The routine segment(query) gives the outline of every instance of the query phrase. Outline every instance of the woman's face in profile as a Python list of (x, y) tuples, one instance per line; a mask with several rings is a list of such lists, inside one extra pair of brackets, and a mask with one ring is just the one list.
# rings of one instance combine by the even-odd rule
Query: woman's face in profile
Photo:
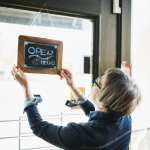
[(99, 99), (102, 87), (103, 87), (104, 81), (104, 77), (103, 75), (100, 79), (100, 77), (96, 78), (94, 82), (93, 83), (91, 90), (91, 94), (90, 95), (91, 99), (94, 103)]

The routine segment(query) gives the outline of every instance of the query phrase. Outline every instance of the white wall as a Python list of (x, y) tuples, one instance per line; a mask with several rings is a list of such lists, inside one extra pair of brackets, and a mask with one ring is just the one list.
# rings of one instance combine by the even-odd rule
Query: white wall
[(131, 61), (133, 68), (133, 75), (134, 79), (138, 82), (141, 89), (143, 98), (141, 104), (133, 115), (134, 128), (137, 128), (150, 127), (150, 121), (149, 117), (150, 113), (150, 0), (132, 0), (132, 10), (131, 39)]

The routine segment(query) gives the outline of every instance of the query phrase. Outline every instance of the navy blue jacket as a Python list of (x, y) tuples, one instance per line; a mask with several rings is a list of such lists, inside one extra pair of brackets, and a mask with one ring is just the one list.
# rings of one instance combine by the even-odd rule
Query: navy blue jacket
[(66, 150), (128, 150), (129, 140), (130, 142), (131, 128), (131, 118), (128, 116), (122, 116), (122, 117), (112, 113), (108, 113), (97, 111), (91, 111), (90, 113), (90, 110), (94, 109), (90, 102), (88, 101), (82, 104), (82, 108), (86, 114), (87, 115), (89, 115), (89, 121), (85, 123), (68, 123), (67, 126), (59, 126), (43, 121), (37, 109), (36, 105), (33, 105), (29, 106), (25, 109), (31, 129), (32, 129), (34, 134), (48, 142), (56, 146)]

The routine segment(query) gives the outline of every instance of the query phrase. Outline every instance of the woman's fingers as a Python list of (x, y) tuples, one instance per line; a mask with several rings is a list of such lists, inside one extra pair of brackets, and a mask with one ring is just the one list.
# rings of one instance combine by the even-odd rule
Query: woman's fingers
[(25, 75), (23, 71), (19, 68), (18, 70), (19, 74), (23, 77), (25, 77)]
[(71, 74), (67, 69), (64, 69), (60, 70), (59, 74), (61, 78), (67, 78), (65, 79), (70, 78), (71, 78)]
[(23, 78), (24, 74), (21, 70), (22, 69), (18, 68), (14, 65), (12, 70), (11, 73), (15, 80), (21, 77), (22, 76)]
[(14, 76), (18, 75), (19, 71), (16, 67), (17, 66), (14, 66), (12, 72)]
[(64, 73), (68, 76), (72, 76), (71, 72), (69, 70), (65, 69), (63, 69)]
[(15, 66), (14, 66), (11, 72), (13, 73), (11, 74), (15, 77), (17, 72)]
[(62, 70), (61, 74), (63, 78), (68, 79), (68, 75)]
[(15, 75), (13, 70), (12, 69), (11, 73), (14, 79), (15, 80), (16, 80)]
[(15, 67), (14, 65), (12, 71), (15, 76)]

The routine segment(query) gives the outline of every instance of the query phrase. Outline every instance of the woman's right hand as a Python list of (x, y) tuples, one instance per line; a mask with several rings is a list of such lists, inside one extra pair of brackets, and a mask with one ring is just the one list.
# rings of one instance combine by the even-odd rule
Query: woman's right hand
[(19, 68), (15, 66), (14, 66), (11, 72), (15, 80), (23, 87), (25, 92), (25, 96), (30, 99), (31, 99), (31, 93), (29, 89), (28, 81), (23, 71)]
[(14, 66), (11, 72), (14, 78), (24, 89), (28, 88), (28, 83), (27, 79), (25, 75), (21, 69), (15, 66)]

